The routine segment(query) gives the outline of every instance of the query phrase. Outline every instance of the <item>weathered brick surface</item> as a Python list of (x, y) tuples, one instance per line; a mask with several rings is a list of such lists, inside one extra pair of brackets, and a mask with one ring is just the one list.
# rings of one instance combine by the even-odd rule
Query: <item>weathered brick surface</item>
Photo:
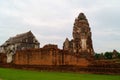
[(0, 63), (6, 63), (7, 58), (6, 54), (2, 53), (0, 53)]
[(17, 51), (14, 57), (13, 63), (19, 65), (67, 65), (82, 66), (87, 66), (91, 63), (85, 58), (81, 58), (77, 55), (76, 55), (69, 53), (67, 52), (69, 51), (66, 51), (58, 49), (50, 48), (52, 49), (42, 48), (40, 49), (33, 49), (33, 50), (31, 49), (27, 50)]
[(91, 35), (92, 37), (91, 33), (91, 29), (89, 25), (88, 21), (85, 15), (83, 14), (85, 13), (80, 13), (76, 19), (75, 20), (73, 28), (73, 32), (72, 36), (73, 34), (73, 39), (71, 40), (70, 41), (67, 37), (64, 43), (63, 44), (63, 49), (65, 50), (69, 50), (69, 52), (76, 53), (80, 54), (83, 53), (89, 57), (89, 56), (94, 54), (94, 48), (93, 50), (92, 40)]
[[(117, 63), (113, 61), (103, 60), (92, 60), (88, 58), (84, 58), (80, 55), (70, 53), (67, 51), (62, 50), (55, 48), (42, 48), (40, 49), (32, 49), (19, 51), (18, 50), (14, 56), (13, 63), (11, 64), (0, 64), (1, 67), (17, 68), (21, 69), (25, 69), (40, 70), (57, 71), (64, 71), (81, 72), (92, 73), (109, 74), (120, 74), (120, 63)], [(5, 61), (5, 57), (4, 55), (4, 59)]]

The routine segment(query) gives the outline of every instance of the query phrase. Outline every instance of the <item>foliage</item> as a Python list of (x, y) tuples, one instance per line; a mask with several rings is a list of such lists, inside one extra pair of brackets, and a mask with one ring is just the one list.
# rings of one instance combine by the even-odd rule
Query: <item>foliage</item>
[(94, 55), (95, 59), (100, 59), (100, 54), (95, 53), (97, 54)]
[(114, 52), (110, 52), (100, 53), (95, 53), (94, 58), (97, 59), (120, 59), (120, 53), (115, 50), (112, 51)]
[(112, 52), (105, 52), (105, 54), (104, 55), (106, 59), (112, 59), (112, 54), (113, 56)]
[(104, 80), (102, 79), (107, 80), (119, 80), (120, 78), (119, 74), (118, 76), (116, 75), (105, 75), (91, 74), (87, 74), (73, 73), (69, 73), (55, 72), (44, 72), (30, 71), (21, 70), (9, 69), (0, 68), (0, 79), (5, 80)]
[(118, 57), (120, 60), (120, 53), (118, 53)]

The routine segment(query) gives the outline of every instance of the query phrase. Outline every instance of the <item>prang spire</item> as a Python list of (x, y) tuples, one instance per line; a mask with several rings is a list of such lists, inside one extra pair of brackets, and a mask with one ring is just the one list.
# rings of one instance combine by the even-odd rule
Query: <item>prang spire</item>
[[(85, 15), (83, 14), (85, 13), (80, 13), (76, 19), (75, 20), (73, 28), (73, 32), (72, 36), (73, 34), (73, 38), (70, 42), (69, 40), (69, 49), (67, 44), (68, 42), (68, 40), (65, 46), (64, 44), (64, 49), (67, 45), (67, 50), (73, 53), (82, 54), (93, 54), (94, 52), (92, 42), (91, 36), (91, 32), (88, 21)], [(65, 42), (64, 43), (65, 45)]]

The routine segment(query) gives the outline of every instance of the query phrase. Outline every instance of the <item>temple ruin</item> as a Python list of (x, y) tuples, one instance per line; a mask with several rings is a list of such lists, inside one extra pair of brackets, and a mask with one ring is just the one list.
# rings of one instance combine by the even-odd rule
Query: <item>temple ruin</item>
[[(73, 27), (73, 31), (72, 33), (73, 39), (69, 40), (67, 37), (63, 45), (63, 49), (59, 49), (57, 45), (53, 44), (48, 44), (44, 46), (41, 49), (39, 46), (40, 44), (36, 38), (31, 31), (17, 35), (14, 37), (9, 38), (4, 44), (0, 46), (0, 67), (8, 67), (23, 69), (41, 70), (60, 71), (65, 71), (84, 72), (94, 73), (111, 74), (120, 74), (120, 62), (116, 60), (104, 60), (104, 58), (97, 60), (94, 57), (94, 51), (92, 41), (91, 35), (92, 36), (90, 27), (87, 19), (84, 13), (80, 13), (76, 19), (75, 20)], [(113, 58), (116, 58), (117, 53), (118, 52), (114, 50)]]
[(40, 44), (36, 38), (31, 31), (28, 32), (16, 35), (15, 37), (10, 37), (7, 41), (6, 40), (4, 44), (0, 46), (0, 52), (2, 53), (6, 53), (7, 59), (7, 63), (11, 63), (12, 61), (12, 57), (16, 52), (17, 51), (21, 50), (30, 49), (39, 48), (39, 44)]
[(79, 54), (84, 57), (88, 56), (89, 58), (89, 56), (94, 54), (94, 49), (93, 48), (91, 36), (91, 32), (88, 21), (85, 15), (83, 14), (85, 13), (80, 13), (79, 15), (75, 20), (73, 30), (73, 39), (69, 41), (69, 40), (67, 37), (63, 45), (63, 50), (68, 50), (70, 52), (77, 54)]

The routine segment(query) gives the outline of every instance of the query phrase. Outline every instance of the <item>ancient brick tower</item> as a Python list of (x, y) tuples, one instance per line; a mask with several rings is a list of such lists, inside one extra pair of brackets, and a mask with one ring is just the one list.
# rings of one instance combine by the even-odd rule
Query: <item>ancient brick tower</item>
[(74, 26), (73, 29), (73, 38), (70, 42), (68, 38), (67, 37), (63, 45), (63, 49), (66, 50), (67, 50), (72, 53), (81, 54), (84, 56), (86, 56), (90, 54), (91, 56), (94, 52), (92, 44), (91, 33), (88, 21), (86, 18), (87, 17), (83, 14), (85, 13), (80, 13), (79, 15), (75, 20)]

